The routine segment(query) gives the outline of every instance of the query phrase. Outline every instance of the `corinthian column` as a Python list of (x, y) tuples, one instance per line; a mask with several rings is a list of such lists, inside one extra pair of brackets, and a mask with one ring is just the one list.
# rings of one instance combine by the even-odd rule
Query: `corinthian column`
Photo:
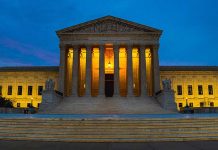
[(120, 46), (116, 45), (114, 47), (114, 96), (120, 96), (119, 83), (120, 83), (119, 78), (119, 47)]
[(86, 81), (85, 88), (85, 95), (87, 96), (91, 96), (91, 80), (92, 74), (91, 76), (92, 72), (92, 48), (91, 46), (87, 46), (86, 49), (86, 79), (85, 83)]
[(72, 81), (72, 87), (73, 85), (72, 90), (72, 95), (74, 96), (78, 96), (78, 70), (79, 66), (78, 61), (79, 57), (78, 59), (79, 55), (79, 48), (78, 46), (74, 46), (73, 49), (73, 66)]
[(159, 91), (160, 91), (160, 77), (159, 64), (158, 51), (159, 45), (155, 45), (152, 47), (153, 65), (153, 69), (154, 75), (153, 73), (154, 79), (154, 94)]
[(99, 96), (106, 96), (104, 95), (105, 83), (105, 55), (104, 57), (105, 50), (103, 45), (100, 45), (99, 50), (100, 55), (99, 56)]
[(65, 91), (63, 90), (65, 90), (64, 86), (65, 88), (65, 76), (66, 78), (65, 74), (66, 56), (66, 46), (63, 44), (61, 44), (59, 45), (60, 49), (60, 58), (59, 73), (59, 79), (58, 90), (65, 95)]
[(147, 95), (146, 88), (146, 68), (145, 53), (145, 46), (142, 46), (141, 44), (140, 49), (140, 75), (141, 89), (140, 87), (141, 92), (140, 92), (142, 97), (146, 95)]
[(132, 56), (132, 47), (133, 46), (129, 45), (127, 47), (127, 96), (130, 97), (134, 96), (133, 89), (133, 65), (132, 61), (133, 63)]

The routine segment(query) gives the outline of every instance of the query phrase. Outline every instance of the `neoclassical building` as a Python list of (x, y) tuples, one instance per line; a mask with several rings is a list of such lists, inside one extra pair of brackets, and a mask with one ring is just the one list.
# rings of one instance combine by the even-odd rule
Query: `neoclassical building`
[(74, 95), (75, 96), (104, 96), (108, 97), (117, 96), (143, 96), (147, 95), (152, 96), (160, 90), (160, 79), (158, 53), (159, 39), (161, 35), (162, 31), (157, 29), (109, 16), (84, 23), (61, 30), (57, 31), (57, 34), (60, 40), (60, 55), (59, 78), (59, 91), (63, 93), (66, 96)]
[(27, 107), (31, 105), (38, 107), (42, 99), (41, 94), (45, 86), (45, 81), (52, 78), (55, 82), (55, 88), (58, 92), (63, 94), (63, 100), (70, 97), (73, 100), (81, 97), (86, 98), (99, 99), (107, 97), (113, 98), (142, 99), (147, 99), (154, 100), (158, 93), (162, 92), (162, 80), (167, 79), (171, 79), (172, 87), (175, 93), (175, 100), (178, 109), (185, 106), (187, 104), (194, 107), (213, 107), (218, 106), (218, 92), (215, 90), (218, 89), (218, 67), (182, 66), (159, 66), (158, 52), (159, 42), (162, 31), (154, 28), (111, 16), (101, 18), (83, 23), (57, 31), (60, 42), (60, 65), (52, 67), (0, 67), (0, 95), (12, 100), (15, 107)]

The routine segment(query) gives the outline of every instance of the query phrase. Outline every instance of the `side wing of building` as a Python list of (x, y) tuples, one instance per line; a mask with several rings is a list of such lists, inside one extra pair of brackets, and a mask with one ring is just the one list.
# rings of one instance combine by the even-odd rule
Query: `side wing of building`
[(172, 83), (172, 87), (175, 92), (175, 100), (178, 108), (186, 106), (186, 102), (189, 106), (194, 107), (218, 107), (218, 67), (210, 66), (161, 66), (160, 69), (160, 75), (161, 81), (165, 79), (170, 79)]
[(44, 66), (42, 67), (0, 67), (0, 96), (12, 100), (14, 108), (15, 107), (20, 107), (24, 108), (30, 106), (38, 107), (41, 102), (42, 98), (42, 92), (45, 86), (45, 81), (50, 78), (54, 80), (56, 84), (54, 89), (57, 89), (58, 73), (58, 67), (54, 66), (50, 66), (48, 67)]
[[(165, 79), (171, 79), (172, 83), (172, 87), (175, 92), (175, 100), (177, 104), (177, 108), (184, 107), (187, 101), (189, 106), (196, 107), (218, 107), (218, 67), (208, 66), (171, 66), (160, 66), (160, 74), (161, 82)], [(55, 81), (55, 90), (58, 86), (58, 66), (52, 66), (48, 67), (45, 66), (41, 67), (0, 67), (0, 96), (5, 97), (12, 100), (14, 107), (27, 107), (32, 104), (34, 107), (38, 107), (41, 102), (42, 98), (41, 94), (45, 86), (45, 81), (50, 78)], [(160, 83), (161, 87), (162, 89), (162, 83)]]

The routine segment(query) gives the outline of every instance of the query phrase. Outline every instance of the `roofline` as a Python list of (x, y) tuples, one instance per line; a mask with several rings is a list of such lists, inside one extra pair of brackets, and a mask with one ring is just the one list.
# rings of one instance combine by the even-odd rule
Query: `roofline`
[(0, 67), (0, 72), (23, 72), (32, 71), (30, 72), (39, 71), (45, 71), (54, 72), (58, 72), (59, 70), (59, 66), (11, 66), (7, 67)]
[(218, 66), (160, 66), (160, 71), (218, 71)]
[(143, 28), (143, 27), (146, 28), (153, 30), (157, 30), (155, 31), (159, 32), (160, 36), (162, 34), (163, 30), (162, 30), (155, 28), (145, 25), (131, 21), (124, 19), (108, 15), (109, 16), (106, 16), (90, 20), (82, 23), (76, 24), (72, 26), (67, 27), (56, 31), (57, 36), (58, 35), (60, 34), (64, 34), (63, 32), (68, 30), (69, 29), (79, 27), (83, 25), (88, 24), (94, 23), (96, 22), (107, 18), (112, 19), (112, 18), (128, 23), (134, 24)]

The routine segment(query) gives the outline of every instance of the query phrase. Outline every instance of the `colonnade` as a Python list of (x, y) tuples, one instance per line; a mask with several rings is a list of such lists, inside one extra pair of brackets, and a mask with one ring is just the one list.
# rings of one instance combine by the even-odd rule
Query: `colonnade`
[[(133, 68), (132, 51), (135, 46), (138, 50), (139, 58), (139, 79), (140, 85), (139, 92), (141, 97), (149, 95), (150, 96), (154, 95), (160, 89), (159, 84), (160, 83), (159, 78), (160, 78), (159, 73), (159, 69), (158, 50), (157, 46), (150, 46), (142, 45), (136, 46), (129, 45), (125, 46), (127, 57), (127, 65), (126, 80), (127, 84), (126, 86), (127, 92), (126, 96), (131, 97), (135, 96), (133, 90), (134, 86), (133, 81)], [(79, 68), (78, 61), (79, 63), (79, 53), (82, 46), (69, 46), (74, 50), (73, 51), (73, 55), (72, 78), (72, 90), (71, 92), (72, 96), (78, 96), (78, 88), (79, 80), (78, 76)], [(65, 75), (66, 73), (66, 55), (68, 48), (70, 47), (66, 45), (60, 45), (60, 49), (61, 51), (60, 55), (59, 86), (59, 91), (62, 92), (67, 97), (66, 90), (66, 86), (64, 85), (68, 83)], [(96, 47), (100, 48), (99, 49), (99, 75), (98, 96), (105, 96), (105, 53), (106, 45), (100, 45)], [(91, 96), (92, 72), (92, 52), (93, 46), (89, 45), (85, 45), (86, 51), (86, 65), (85, 88), (85, 96)], [(114, 54), (114, 92), (113, 96), (120, 96), (120, 85), (119, 78), (120, 80), (119, 69), (120, 68), (119, 61), (119, 49), (122, 47), (119, 45), (112, 45), (113, 50)], [(151, 60), (152, 60), (151, 67), (152, 77), (147, 79), (146, 74), (146, 60), (145, 49), (148, 48), (151, 50), (152, 57)], [(150, 80), (152, 91), (152, 95), (147, 92), (148, 85), (146, 80)]]

